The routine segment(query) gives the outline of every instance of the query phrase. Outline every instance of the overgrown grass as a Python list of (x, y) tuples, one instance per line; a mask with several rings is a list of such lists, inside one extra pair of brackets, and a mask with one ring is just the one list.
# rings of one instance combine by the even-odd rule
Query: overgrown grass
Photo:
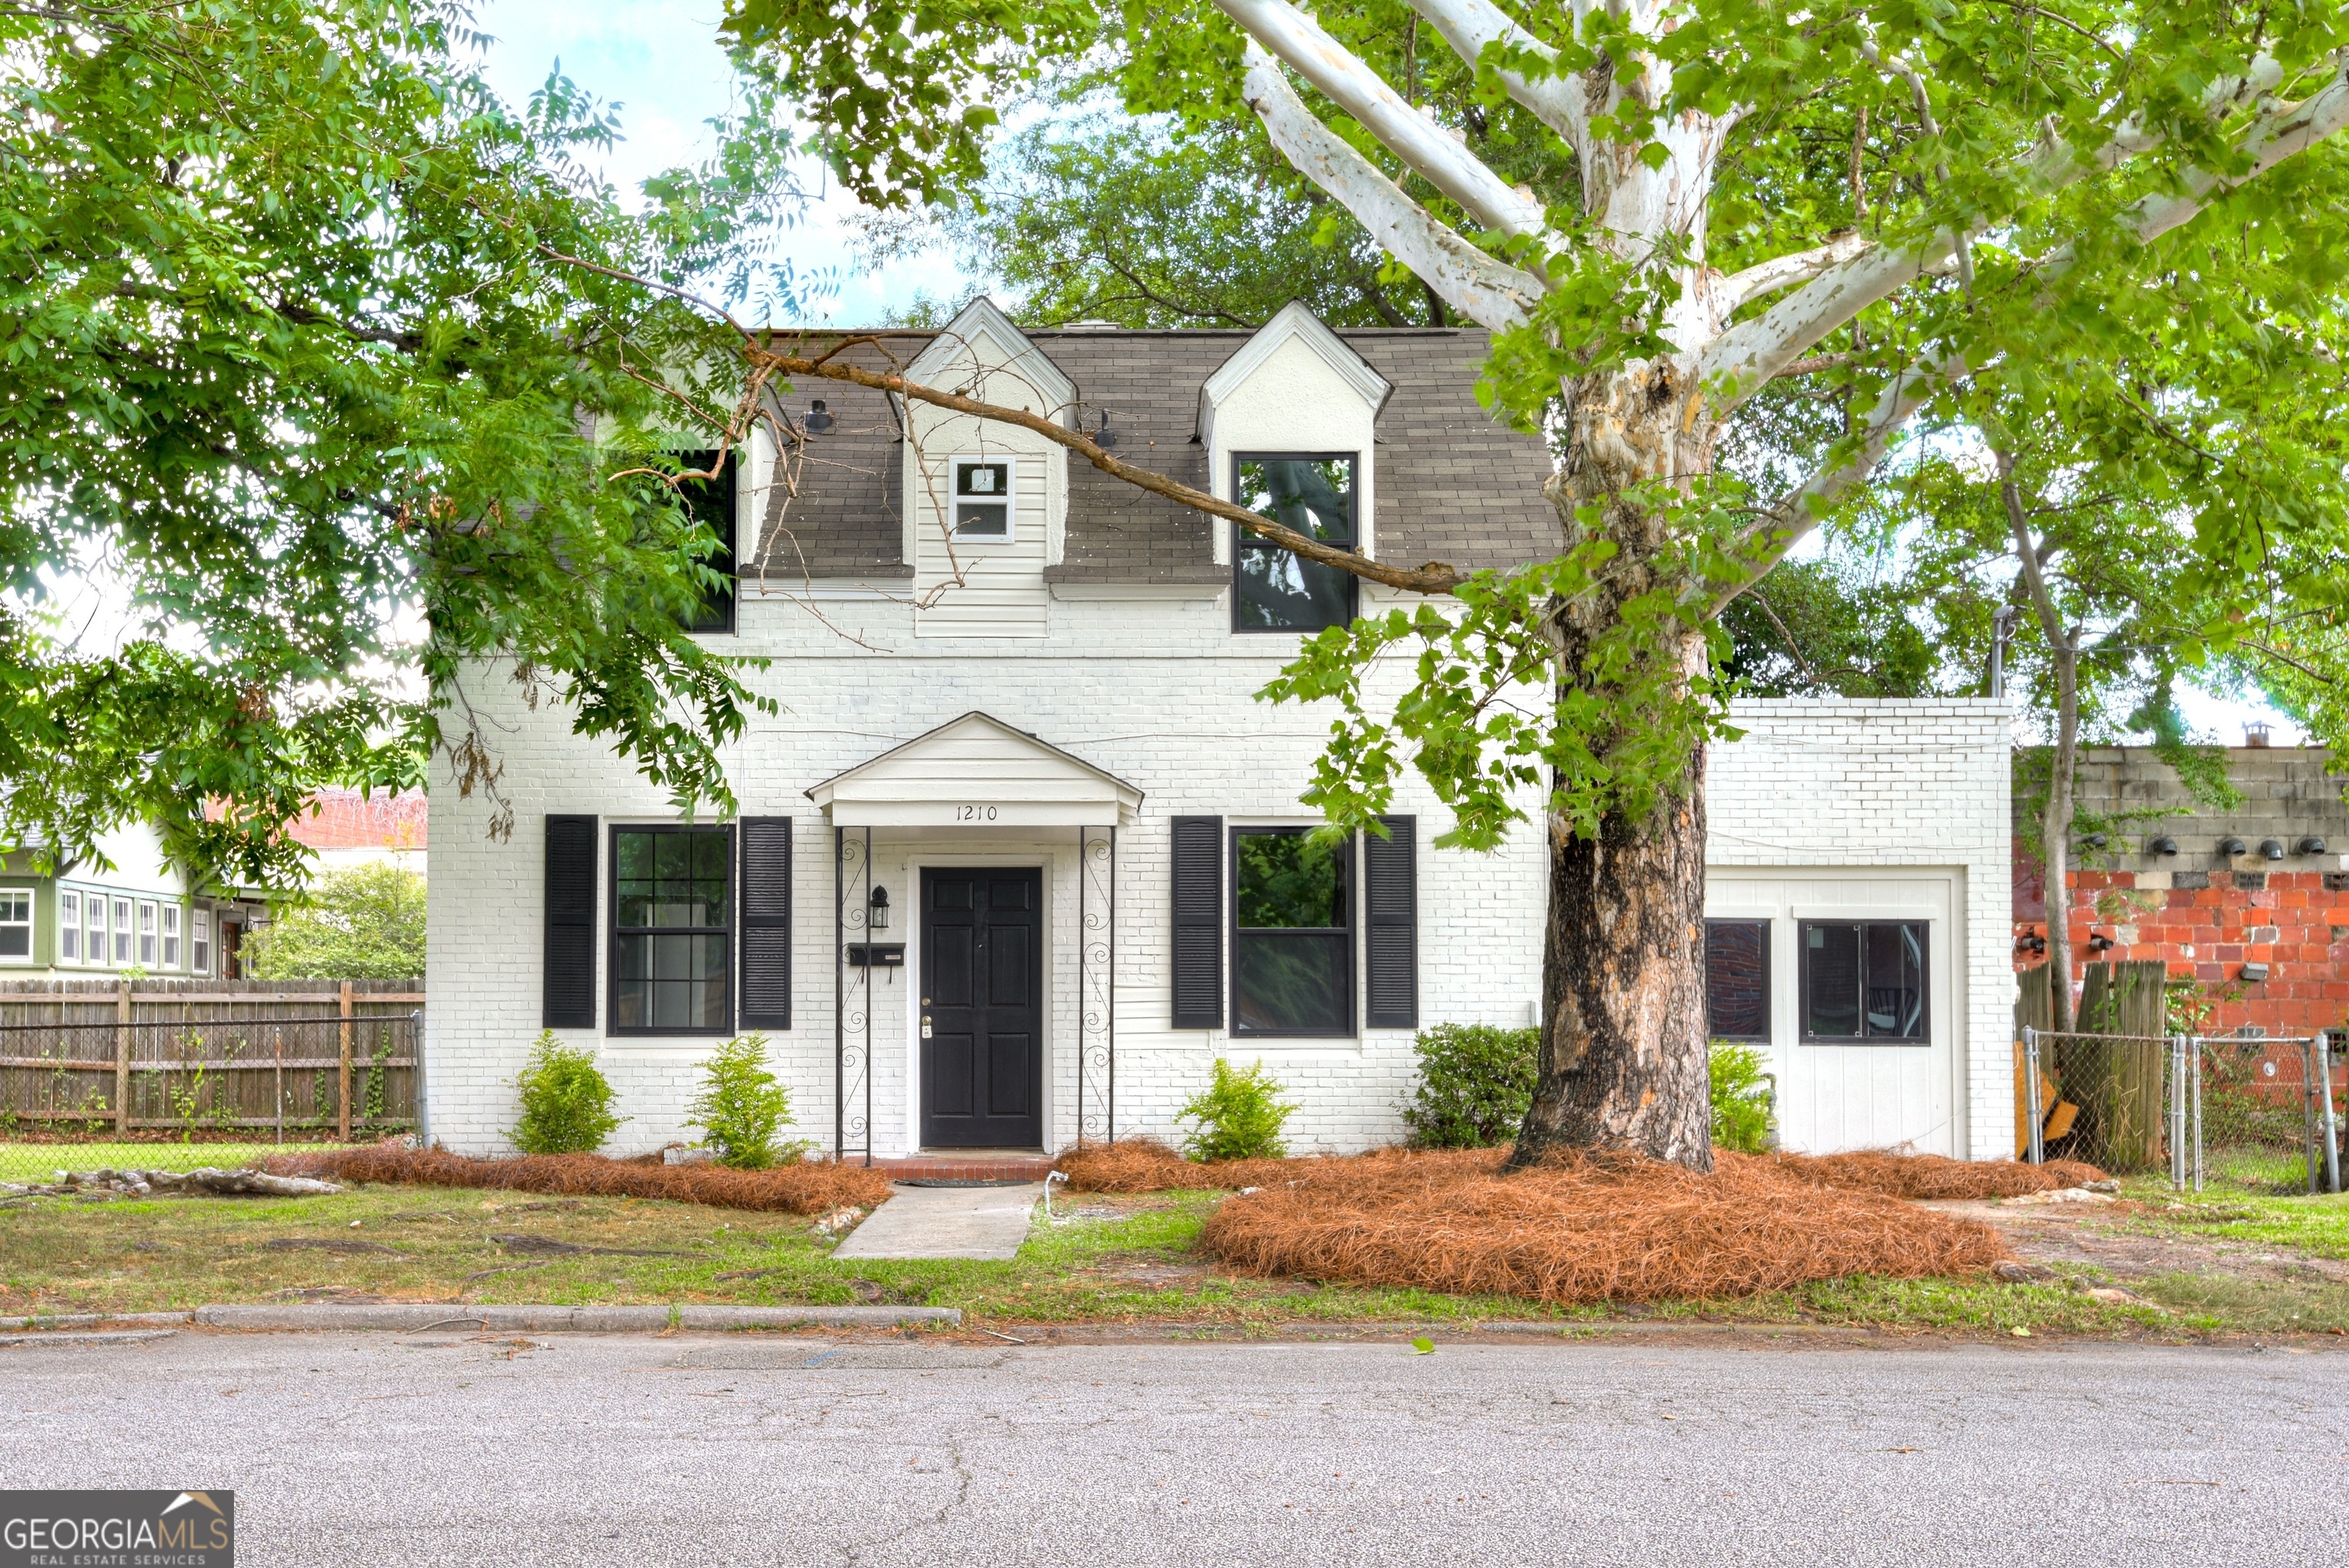
[[(1228, 1276), (1194, 1248), (1217, 1192), (1178, 1192), (1084, 1203), (1080, 1217), (1037, 1227), (1014, 1262), (837, 1260), (804, 1220), (653, 1201), (373, 1187), (311, 1200), (17, 1201), (0, 1207), (0, 1312), (171, 1309), (224, 1301), (329, 1300), (352, 1295), (452, 1302), (836, 1304), (863, 1301), (954, 1305), (985, 1325), (1179, 1322), (1224, 1332), (1270, 1332), (1303, 1323), (1536, 1321), (1570, 1329), (1630, 1318), (1662, 1323), (1821, 1324), (1985, 1335), (2120, 1335), (2309, 1331), (2349, 1325), (2349, 1288), (2283, 1286), (2181, 1275), (2135, 1287), (2170, 1309), (2092, 1300), (2078, 1287), (2103, 1282), (2092, 1270), (2048, 1285), (2013, 1286), (1988, 1280), (1843, 1280), (1730, 1301), (1671, 1301), (1641, 1307), (1561, 1309), (1517, 1299)], [(545, 1258), (507, 1250), (490, 1238), (520, 1233), (612, 1251)], [(358, 1243), (387, 1250), (347, 1253), (269, 1245), (296, 1240)]]

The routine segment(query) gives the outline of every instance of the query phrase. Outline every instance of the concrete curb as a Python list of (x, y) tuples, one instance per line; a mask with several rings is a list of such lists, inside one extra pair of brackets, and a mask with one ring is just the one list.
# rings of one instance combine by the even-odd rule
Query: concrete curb
[(957, 1327), (963, 1319), (959, 1309), (925, 1306), (857, 1305), (620, 1305), (605, 1306), (314, 1304), (278, 1305), (209, 1305), (195, 1310), (194, 1323), (206, 1327), (272, 1331), (378, 1330), (412, 1333), (432, 1328), (473, 1328), (488, 1333), (613, 1332), (626, 1333), (802, 1327), (887, 1327), (926, 1323)]
[(153, 1326), (180, 1326), (192, 1322), (192, 1311), (172, 1311), (119, 1313), (43, 1314), (0, 1317), (0, 1330), (84, 1328), (102, 1324)]
[(95, 1346), (142, 1343), (173, 1336), (178, 1330), (165, 1328), (106, 1332), (66, 1332), (49, 1331), (0, 1335), (0, 1347), (38, 1346)]

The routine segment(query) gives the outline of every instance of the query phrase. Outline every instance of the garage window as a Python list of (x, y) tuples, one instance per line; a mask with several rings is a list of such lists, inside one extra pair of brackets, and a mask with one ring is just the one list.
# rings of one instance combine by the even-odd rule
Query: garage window
[(1804, 1040), (1817, 1043), (1928, 1043), (1930, 1034), (1928, 1009), (1928, 923), (1924, 922), (1806, 922), (1801, 923), (1801, 1005)]
[(1770, 1038), (1769, 922), (1754, 920), (1710, 920), (1706, 922), (1706, 981), (1709, 1036), (1713, 1039), (1764, 1043)]

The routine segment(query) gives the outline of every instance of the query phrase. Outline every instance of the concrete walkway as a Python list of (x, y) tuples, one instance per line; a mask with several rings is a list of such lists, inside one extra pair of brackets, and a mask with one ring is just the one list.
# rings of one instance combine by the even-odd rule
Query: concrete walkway
[(959, 1259), (1009, 1262), (1027, 1237), (1031, 1210), (1044, 1189), (1041, 1182), (1011, 1187), (943, 1188), (893, 1185), (894, 1195), (839, 1243), (831, 1255), (839, 1259)]

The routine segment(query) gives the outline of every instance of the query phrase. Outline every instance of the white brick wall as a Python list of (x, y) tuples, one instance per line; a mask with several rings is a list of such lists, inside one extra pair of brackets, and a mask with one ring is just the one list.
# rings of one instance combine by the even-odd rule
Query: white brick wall
[[(1169, 1028), (1167, 819), (1188, 812), (1263, 822), (1314, 820), (1296, 801), (1326, 733), (1327, 714), (1252, 700), (1295, 645), (1288, 636), (1235, 636), (1222, 602), (1052, 603), (1048, 638), (980, 643), (914, 636), (909, 607), (876, 598), (828, 597), (817, 608), (746, 594), (731, 650), (778, 658), (756, 681), (783, 706), (779, 717), (755, 719), (726, 760), (744, 812), (795, 819), (794, 1026), (773, 1037), (773, 1057), (795, 1097), (799, 1135), (831, 1144), (835, 1082), (831, 835), (802, 792), (812, 785), (974, 708), (989, 712), (1125, 779), (1145, 792), (1140, 818), (1120, 839), (1117, 921), (1117, 1127), (1164, 1135), (1218, 1053), (1267, 1061), (1301, 1109), (1289, 1125), (1298, 1148), (1354, 1148), (1395, 1139), (1412, 1077), (1409, 1031), (1369, 1031), (1351, 1042), (1251, 1041)], [(675, 820), (671, 804), (617, 756), (570, 734), (567, 712), (551, 704), (531, 712), (502, 676), (474, 671), (465, 689), (504, 769), (498, 789), (515, 814), (510, 840), (491, 839), (489, 801), (461, 799), (446, 775), (432, 791), (428, 1081), (431, 1135), (465, 1152), (502, 1150), (515, 1113), (512, 1080), (540, 1026), (543, 813), (594, 812), (608, 820)], [(1717, 753), (1713, 812), (1717, 862), (1976, 865), (1982, 846), (1947, 837), (1952, 823), (1997, 822), (2002, 866), (2006, 799), (2002, 709), (1982, 704), (1760, 704), (1752, 739)], [(1528, 825), (1491, 857), (1432, 849), (1449, 819), (1413, 778), (1393, 808), (1420, 819), (1420, 1019), (1523, 1025), (1538, 993), (1544, 885), (1540, 832)], [(1077, 847), (1074, 830), (874, 830), (874, 869), (899, 912), (889, 939), (913, 942), (918, 864), (1043, 865), (1048, 927), (1047, 1112), (1054, 1147), (1075, 1136)], [(689, 1134), (679, 1123), (709, 1041), (628, 1038), (566, 1032), (598, 1051), (630, 1119), (613, 1139), (615, 1150), (645, 1150)], [(905, 999), (917, 977), (912, 954), (905, 973), (876, 979), (871, 1016), (875, 1152), (906, 1152), (914, 1137), (908, 1084), (916, 1050)], [(1800, 809), (1837, 765), (1837, 736), (1857, 738), (1840, 759), (1869, 758), (1852, 804), (1835, 813)], [(1969, 876), (1970, 930), (2004, 929), (2003, 873)], [(1779, 790), (1756, 775), (1755, 766), (1810, 769), (1801, 788)], [(1973, 754), (1995, 731), (1999, 766), (1989, 769)]]

